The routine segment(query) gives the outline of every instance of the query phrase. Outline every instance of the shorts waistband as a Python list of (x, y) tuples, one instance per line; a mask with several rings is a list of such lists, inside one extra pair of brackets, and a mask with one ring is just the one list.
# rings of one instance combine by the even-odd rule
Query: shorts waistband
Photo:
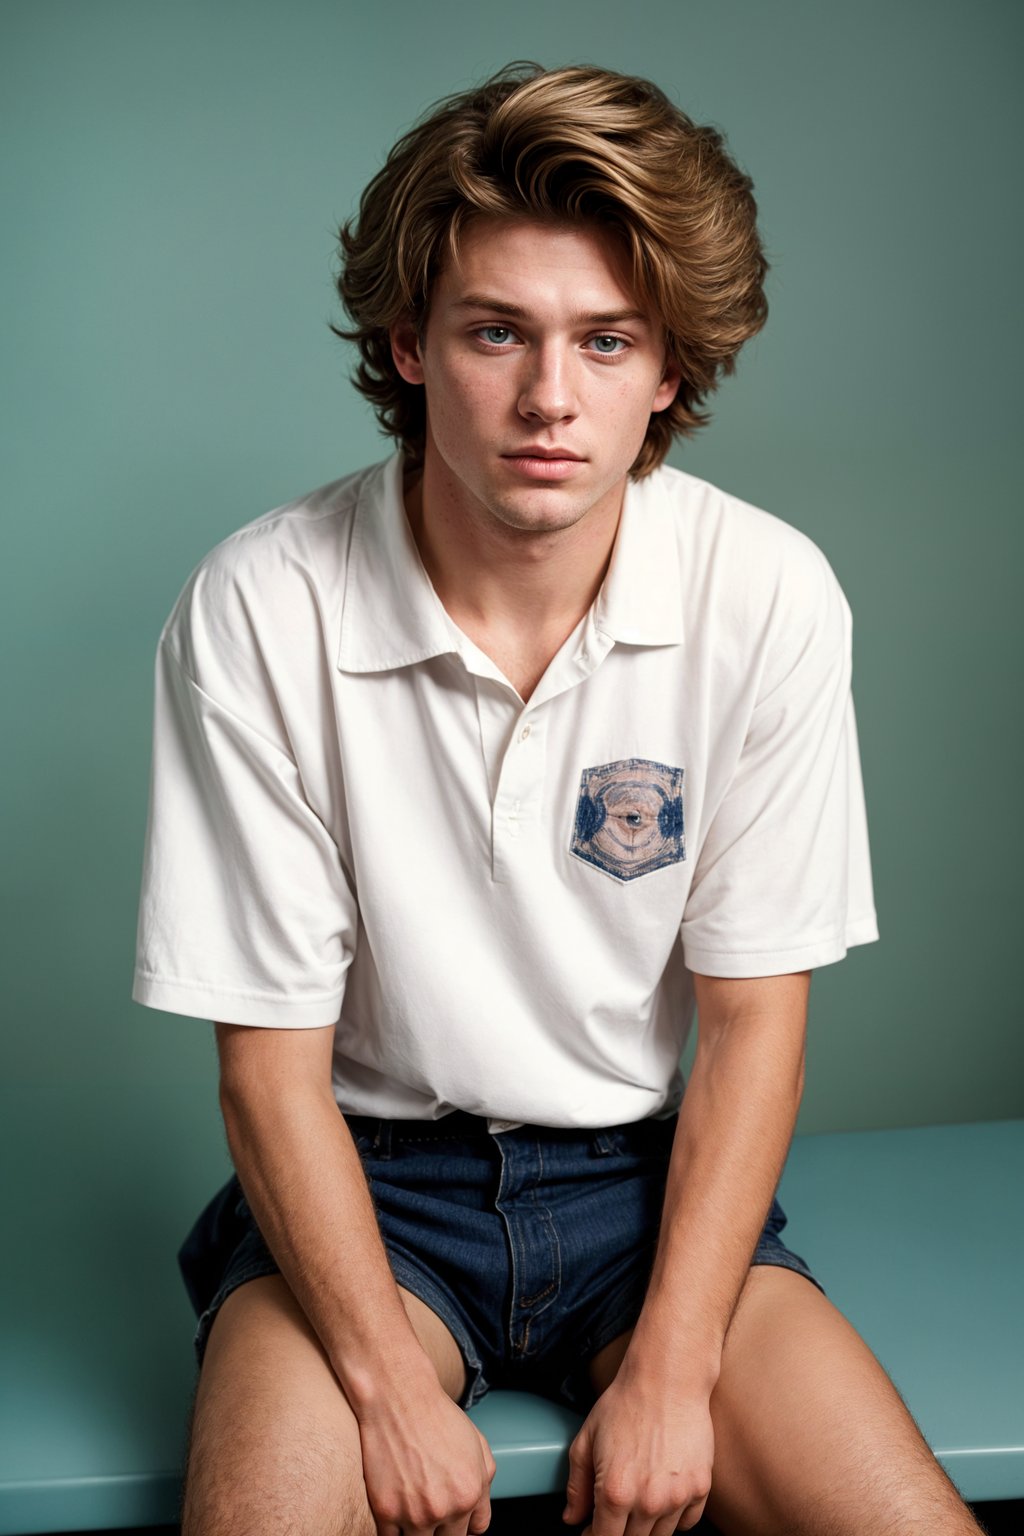
[[(488, 1117), (457, 1110), (435, 1119), (398, 1119), (343, 1113), (353, 1135), (365, 1137), (377, 1156), (390, 1157), (392, 1145), (398, 1143), (439, 1141), (451, 1139), (480, 1143), (481, 1147), (493, 1146)], [(660, 1143), (667, 1136), (670, 1141), (676, 1118), (674, 1114), (666, 1120), (652, 1117), (635, 1122), (609, 1127), (557, 1127), (523, 1124), (501, 1134), (517, 1141), (538, 1138), (548, 1143), (588, 1141), (600, 1154), (607, 1154), (633, 1146), (646, 1144), (653, 1137)]]

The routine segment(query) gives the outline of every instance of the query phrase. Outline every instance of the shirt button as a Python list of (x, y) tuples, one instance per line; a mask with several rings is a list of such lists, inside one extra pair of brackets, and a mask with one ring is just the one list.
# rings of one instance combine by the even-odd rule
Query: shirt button
[(529, 737), (531, 733), (531, 726), (527, 723), (520, 732), (519, 737), (520, 742), (525, 742)]

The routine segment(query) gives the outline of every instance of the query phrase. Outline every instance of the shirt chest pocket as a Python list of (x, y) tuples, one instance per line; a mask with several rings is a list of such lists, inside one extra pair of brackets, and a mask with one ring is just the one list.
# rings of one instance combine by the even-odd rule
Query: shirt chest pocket
[(577, 797), (570, 853), (620, 882), (627, 882), (686, 859), (683, 793), (684, 769), (648, 759), (633, 757), (583, 769)]

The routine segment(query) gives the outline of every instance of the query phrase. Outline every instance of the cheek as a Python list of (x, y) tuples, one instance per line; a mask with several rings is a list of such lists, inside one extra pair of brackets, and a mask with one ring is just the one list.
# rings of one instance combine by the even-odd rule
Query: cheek
[(427, 381), (427, 404), (435, 429), (442, 428), (458, 439), (472, 432), (475, 425), (482, 427), (494, 420), (496, 413), (507, 410), (508, 380), (496, 376), (495, 370), (482, 371), (464, 364), (451, 366), (432, 388), (429, 375)]
[(644, 439), (651, 414), (654, 391), (644, 392), (623, 384), (608, 392), (605, 415), (610, 435), (613, 432), (632, 462)]

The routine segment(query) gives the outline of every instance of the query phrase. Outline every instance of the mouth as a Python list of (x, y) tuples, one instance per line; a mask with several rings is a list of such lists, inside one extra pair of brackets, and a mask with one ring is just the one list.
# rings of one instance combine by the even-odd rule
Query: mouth
[(586, 461), (568, 449), (535, 445), (528, 445), (517, 452), (501, 455), (503, 461), (519, 473), (531, 479), (544, 480), (558, 480), (574, 474)]

